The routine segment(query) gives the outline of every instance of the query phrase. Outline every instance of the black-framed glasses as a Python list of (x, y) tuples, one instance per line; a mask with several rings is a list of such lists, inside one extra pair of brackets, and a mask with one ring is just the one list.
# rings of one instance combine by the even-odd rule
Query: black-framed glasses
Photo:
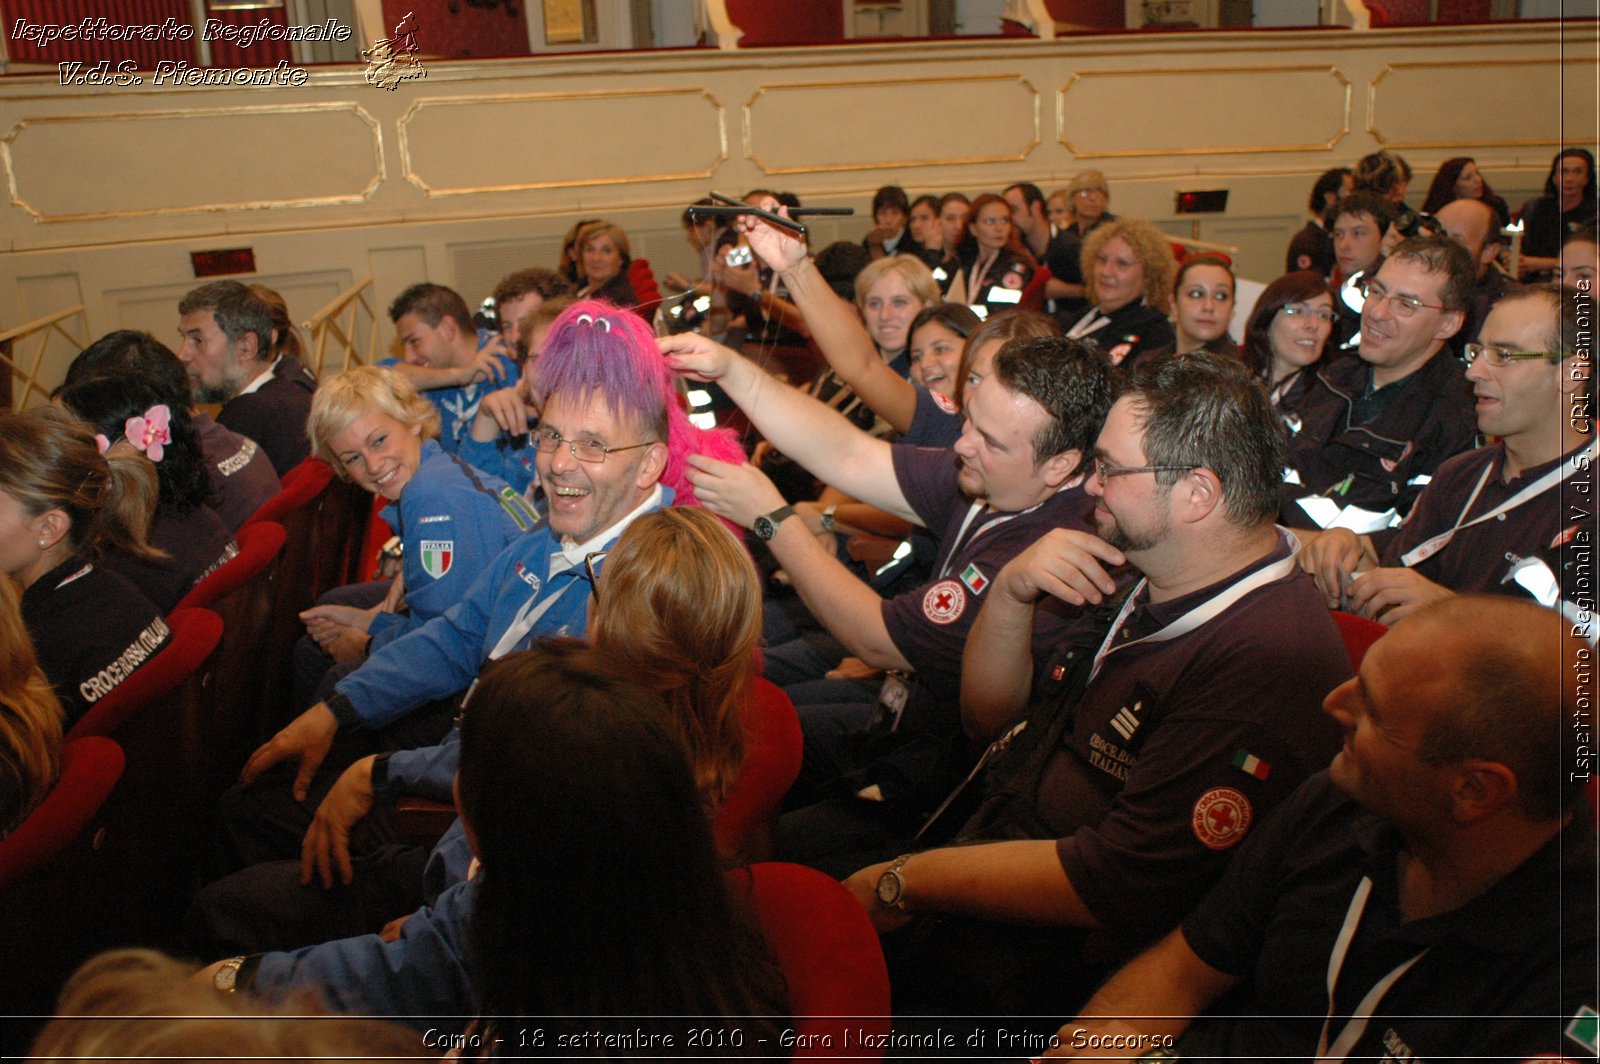
[(1385, 286), (1373, 278), (1365, 282), (1363, 294), (1366, 300), (1363, 309), (1374, 301), (1382, 302), (1386, 300), (1397, 315), (1404, 318), (1410, 318), (1423, 308), (1427, 308), (1442, 311), (1450, 309), (1441, 304), (1430, 304), (1411, 296), (1390, 293)]
[(610, 453), (622, 452), (649, 446), (658, 441), (647, 441), (627, 446), (609, 447), (593, 440), (585, 439), (567, 440), (552, 429), (541, 429), (531, 435), (539, 453), (553, 454), (565, 443), (574, 459), (591, 464), (602, 464)]
[(1102, 487), (1108, 479), (1133, 474), (1149, 472), (1188, 472), (1201, 467), (1197, 464), (1189, 465), (1173, 465), (1115, 466), (1097, 457), (1091, 461), (1092, 472)]
[(593, 590), (594, 599), (598, 602), (600, 597), (597, 567), (609, 554), (611, 550), (601, 550), (588, 553), (584, 559), (585, 572)]
[(1488, 364), (1499, 369), (1517, 361), (1542, 360), (1554, 363), (1562, 361), (1565, 356), (1562, 352), (1536, 351), (1518, 351), (1478, 342), (1466, 343), (1460, 356), (1465, 365), (1470, 366), (1480, 358), (1485, 358)]
[(1329, 307), (1315, 307), (1303, 302), (1292, 302), (1284, 305), (1280, 308), (1281, 313), (1289, 317), (1309, 316), (1329, 325), (1336, 320), (1336, 313)]

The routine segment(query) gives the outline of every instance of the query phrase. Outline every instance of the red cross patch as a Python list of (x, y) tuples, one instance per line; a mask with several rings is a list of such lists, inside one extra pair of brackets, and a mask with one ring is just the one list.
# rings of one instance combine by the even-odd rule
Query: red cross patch
[(1120, 365), (1131, 352), (1133, 348), (1133, 344), (1124, 342), (1116, 345), (1109, 350), (1108, 355), (1113, 365)]
[(1218, 787), (1208, 791), (1197, 800), (1192, 813), (1192, 827), (1197, 838), (1207, 847), (1213, 850), (1223, 850), (1236, 845), (1245, 835), (1253, 819), (1252, 808), (1249, 801), (1241, 792), (1229, 787)]
[(925, 594), (923, 601), (924, 615), (935, 624), (946, 625), (952, 623), (960, 617), (964, 611), (966, 603), (966, 591), (957, 580), (944, 580), (931, 587)]
[(931, 398), (940, 409), (947, 414), (954, 415), (959, 413), (959, 407), (955, 404), (954, 400), (946, 396), (939, 391), (930, 389)]

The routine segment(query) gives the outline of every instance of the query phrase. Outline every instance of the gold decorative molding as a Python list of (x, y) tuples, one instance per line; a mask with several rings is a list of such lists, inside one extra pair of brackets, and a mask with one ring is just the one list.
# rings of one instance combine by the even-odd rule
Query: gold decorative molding
[[(366, 109), (352, 101), (270, 106), (240, 106), (198, 109), (122, 112), (87, 115), (35, 116), (18, 119), (0, 141), (0, 165), (4, 165), (10, 202), (42, 223), (92, 221), (261, 209), (276, 209), (358, 204), (368, 201), (386, 177), (380, 124)], [(349, 113), (366, 125), (371, 134), (372, 172), (361, 191), (305, 196), (259, 197), (176, 205), (81, 211), (55, 211), (39, 207), (24, 197), (22, 171), (29, 162), (18, 153), (19, 144), (27, 131), (61, 125), (80, 127), (109, 123), (124, 131), (130, 123), (162, 120), (187, 122), (219, 118), (230, 119), (333, 113)], [(105, 170), (113, 160), (119, 188), (171, 189), (173, 168), (187, 155), (199, 153), (206, 171), (217, 165), (210, 144), (183, 143), (164, 151), (162, 145), (145, 143), (140, 153), (110, 153), (103, 140), (88, 135), (72, 138), (84, 151), (81, 161), (53, 154), (46, 164), (51, 174), (80, 173), (93, 176), (93, 196), (106, 198)], [(207, 176), (206, 186), (225, 191), (230, 187), (225, 170), (221, 178)], [(246, 156), (253, 156), (248, 139), (237, 145)]]
[[(1111, 69), (1075, 72), (1057, 92), (1057, 139), (1079, 159), (1166, 156), (1277, 153), (1330, 150), (1350, 133), (1353, 85), (1335, 66), (1309, 65)], [(1214, 111), (1274, 132), (1306, 122), (1304, 95), (1288, 91), (1276, 97), (1257, 95), (1248, 109), (1238, 100), (1238, 84), (1228, 84), (1221, 79), (1235, 75), (1249, 75), (1251, 90), (1261, 89), (1261, 79), (1274, 74), (1327, 76), (1333, 80), (1341, 97), (1334, 104), (1336, 129), (1323, 140), (1281, 143), (1227, 143), (1214, 124), (1185, 119), (1195, 110), (1206, 110), (1192, 93), (1179, 97), (1175, 91), (1139, 93), (1138, 100), (1152, 106), (1150, 113), (1131, 112), (1124, 106), (1115, 112), (1115, 129), (1165, 133), (1176, 128), (1196, 129), (1196, 139), (1207, 143), (1187, 146), (1086, 147), (1068, 134), (1067, 96), (1075, 86), (1100, 79), (1131, 78), (1148, 85), (1151, 79), (1174, 76), (1216, 81), (1218, 97)], [(1274, 113), (1272, 106), (1281, 101), (1283, 114)], [(1182, 112), (1178, 111), (1177, 99), (1182, 99)]]
[[(742, 129), (745, 155), (765, 174), (817, 173), (983, 163), (1020, 163), (1042, 142), (1039, 92), (1027, 77), (1017, 74), (793, 82), (760, 85), (742, 107)], [(846, 129), (860, 139), (850, 150), (859, 154), (866, 145), (881, 145), (895, 134), (928, 146), (929, 154), (840, 162), (816, 162), (792, 165), (765, 161), (757, 150), (754, 108), (763, 99), (771, 101), (789, 92), (807, 91), (824, 93), (849, 89), (852, 101), (835, 112), (824, 109), (822, 113), (872, 114), (873, 100), (862, 101), (861, 94), (884, 89), (883, 114), (895, 116), (890, 126), (879, 125), (869, 119), (847, 124), (831, 123), (815, 117), (803, 124), (774, 119), (773, 126), (793, 134), (796, 129), (806, 129), (807, 137), (799, 138), (814, 148), (818, 136), (831, 129)], [(1022, 90), (1031, 110), (1031, 123), (1025, 116), (1017, 123), (1027, 143), (1021, 148), (993, 153), (949, 156), (936, 153), (948, 148), (948, 141), (929, 135), (926, 125), (904, 119), (915, 112), (915, 102), (906, 96), (913, 88), (932, 86), (960, 87), (967, 86), (1015, 87)], [(963, 130), (968, 141), (995, 127), (995, 114), (979, 112), (976, 104), (983, 102), (971, 93), (945, 97), (938, 118), (947, 128)], [(1017, 116), (1019, 108), (1002, 109), (1001, 115)], [(970, 108), (973, 114), (951, 113)]]
[[(1593, 55), (1586, 58), (1473, 59), (1466, 62), (1397, 62), (1386, 64), (1367, 86), (1368, 119), (1367, 132), (1383, 147), (1395, 149), (1444, 149), (1496, 147), (1552, 146), (1565, 143), (1562, 126), (1568, 99), (1585, 101), (1591, 107), (1587, 120), (1577, 118), (1578, 128), (1595, 129), (1594, 92), (1595, 64)], [(1531, 121), (1554, 119), (1554, 127), (1549, 134), (1520, 137), (1466, 136), (1417, 139), (1385, 134), (1379, 127), (1379, 85), (1391, 76), (1414, 72), (1428, 71), (1436, 79), (1447, 73), (1459, 78), (1447, 89), (1457, 106), (1453, 110), (1467, 128), (1487, 130), (1528, 129)], [(1549, 67), (1558, 86), (1569, 71), (1582, 79), (1582, 91), (1570, 94), (1560, 90), (1554, 97), (1524, 84), (1517, 85), (1514, 92), (1503, 74), (1486, 74), (1489, 69), (1501, 71), (1511, 68), (1526, 69)], [(1413, 113), (1424, 116), (1433, 128), (1442, 128), (1452, 115), (1452, 109), (1434, 109), (1425, 101), (1411, 100)], [(1437, 80), (1425, 83), (1430, 91), (1439, 87)], [(1503, 113), (1491, 113), (1498, 106)]]
[[(405, 178), (430, 197), (439, 197), (588, 186), (708, 179), (728, 157), (726, 107), (707, 90), (699, 87), (535, 93), (515, 93), (428, 98), (415, 101), (397, 122), (399, 147)], [(437, 175), (427, 179), (420, 171), (429, 169), (421, 148), (419, 119), (431, 111), (463, 106), (486, 107), (528, 104), (539, 106), (608, 101), (654, 101), (665, 104), (672, 97), (707, 103), (715, 121), (714, 156), (702, 167), (688, 167), (675, 171), (606, 173), (618, 163), (659, 157), (648, 134), (658, 135), (666, 124), (658, 113), (640, 118), (636, 137), (611, 126), (569, 118), (534, 126), (521, 141), (539, 162), (570, 169), (571, 173), (539, 180), (512, 179), (450, 184)], [(528, 160), (474, 145), (464, 150), (474, 173), (505, 167), (527, 171)], [(459, 152), (463, 150), (452, 141), (446, 148)], [(558, 133), (566, 133), (570, 140), (556, 140)]]

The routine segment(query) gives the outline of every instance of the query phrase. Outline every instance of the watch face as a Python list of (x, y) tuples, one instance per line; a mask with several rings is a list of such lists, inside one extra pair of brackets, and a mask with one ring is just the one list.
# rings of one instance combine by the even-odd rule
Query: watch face
[(897, 901), (901, 892), (901, 881), (897, 873), (887, 872), (880, 877), (876, 890), (879, 901), (886, 906), (893, 906)]
[(756, 519), (753, 530), (758, 537), (763, 540), (771, 540), (775, 533), (775, 526), (768, 516), (764, 515)]

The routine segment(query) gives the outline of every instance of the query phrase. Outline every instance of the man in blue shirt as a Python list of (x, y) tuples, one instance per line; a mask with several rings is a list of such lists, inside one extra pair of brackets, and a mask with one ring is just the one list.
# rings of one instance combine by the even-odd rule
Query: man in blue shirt
[(390, 306), (389, 313), (405, 353), (404, 360), (385, 360), (380, 363), (408, 376), (417, 389), (439, 409), (441, 420), (440, 444), (453, 454), (472, 423), (481, 400), (495, 389), (517, 383), (519, 368), (501, 336), (487, 330), (477, 331), (465, 302), (457, 292), (443, 286), (424, 283), (408, 287)]

